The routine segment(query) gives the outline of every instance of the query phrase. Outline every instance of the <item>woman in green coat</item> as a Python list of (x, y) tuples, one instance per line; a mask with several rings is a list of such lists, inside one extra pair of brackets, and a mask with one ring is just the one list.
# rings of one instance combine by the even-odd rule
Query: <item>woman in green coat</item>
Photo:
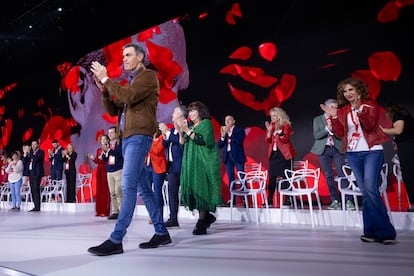
[(197, 101), (192, 103), (188, 106), (189, 118), (191, 122), (188, 124), (186, 120), (180, 123), (181, 132), (181, 139), (184, 144), (182, 167), (180, 179), (182, 203), (191, 211), (198, 210), (199, 214), (199, 218), (193, 232), (194, 235), (202, 235), (207, 234), (207, 228), (217, 219), (211, 212), (216, 212), (216, 206), (222, 203), (221, 190), (221, 181), (220, 162), (215, 140), (213, 127), (210, 114), (207, 108), (202, 102)]

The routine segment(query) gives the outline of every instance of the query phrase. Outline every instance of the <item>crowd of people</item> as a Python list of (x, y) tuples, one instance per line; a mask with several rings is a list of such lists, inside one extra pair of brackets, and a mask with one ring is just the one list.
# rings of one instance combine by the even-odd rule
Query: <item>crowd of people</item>
[[(146, 51), (139, 44), (128, 44), (123, 47), (124, 69), (129, 72), (129, 85), (122, 85), (108, 77), (107, 68), (95, 60), (91, 67), (95, 81), (102, 93), (102, 104), (110, 116), (119, 116), (118, 125), (109, 128), (107, 134), (101, 135), (96, 153), (89, 153), (88, 158), (96, 164), (96, 216), (104, 216), (116, 220), (114, 229), (105, 242), (87, 249), (90, 253), (101, 256), (124, 253), (122, 243), (132, 219), (139, 193), (148, 211), (155, 233), (149, 241), (139, 244), (140, 249), (154, 248), (172, 243), (168, 228), (179, 227), (178, 214), (180, 202), (189, 210), (198, 213), (198, 219), (192, 231), (193, 235), (206, 235), (208, 229), (216, 220), (216, 208), (223, 203), (221, 171), (221, 165), (225, 166), (228, 185), (235, 179), (235, 172), (244, 170), (247, 161), (244, 146), (245, 133), (243, 128), (237, 127), (234, 115), (228, 114), (224, 119), (224, 124), (220, 130), (220, 138), (216, 141), (209, 109), (203, 102), (195, 101), (186, 106), (177, 106), (172, 113), (172, 126), (157, 122), (156, 113), (160, 89), (155, 71), (144, 66)], [(363, 235), (359, 238), (364, 242), (381, 242), (385, 244), (395, 244), (396, 234), (378, 191), (381, 167), (384, 162), (383, 144), (392, 136), (398, 150), (403, 176), (410, 202), (414, 205), (414, 184), (412, 165), (409, 158), (413, 152), (414, 123), (410, 113), (398, 105), (389, 105), (386, 109), (388, 117), (392, 124), (392, 128), (386, 128), (378, 124), (380, 105), (370, 98), (366, 84), (355, 78), (348, 78), (338, 83), (336, 99), (327, 99), (320, 106), (323, 113), (313, 119), (313, 134), (315, 141), (310, 151), (317, 155), (322, 170), (326, 178), (331, 201), (328, 209), (341, 209), (335, 176), (343, 176), (342, 167), (346, 162), (350, 165), (363, 196)], [(268, 203), (272, 205), (277, 183), (285, 177), (284, 169), (291, 169), (296, 153), (291, 137), (294, 133), (291, 121), (286, 111), (278, 106), (269, 110), (270, 121), (265, 122), (265, 142), (269, 144), (268, 155), (269, 160)], [(39, 147), (38, 141), (34, 140), (30, 146), (23, 146), (23, 153), (13, 152), (7, 162), (8, 181), (12, 187), (12, 211), (20, 210), (21, 199), (18, 192), (25, 179), (29, 179), (34, 205), (32, 211), (37, 212), (41, 209), (40, 183), (44, 173), (43, 162), (46, 154)], [(66, 202), (75, 202), (76, 169), (75, 164), (77, 154), (72, 143), (65, 150), (57, 140), (53, 140), (51, 149), (47, 152), (51, 167), (51, 180), (60, 180), (65, 172), (67, 187)], [(162, 186), (167, 179), (168, 185), (168, 197), (169, 211), (168, 220), (164, 223)], [(347, 197), (346, 209), (355, 209), (356, 202)], [(291, 199), (287, 197), (284, 204), (291, 205)]]

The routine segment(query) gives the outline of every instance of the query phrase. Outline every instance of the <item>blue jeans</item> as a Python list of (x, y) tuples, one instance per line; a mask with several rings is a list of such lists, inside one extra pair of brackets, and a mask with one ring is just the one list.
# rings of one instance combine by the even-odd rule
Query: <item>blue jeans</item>
[(147, 176), (149, 179), (150, 187), (152, 182), (152, 187), (157, 204), (160, 208), (161, 212), (161, 217), (163, 214), (163, 210), (164, 202), (162, 192), (162, 188), (164, 181), (166, 177), (166, 173), (163, 173), (159, 174), (155, 173), (152, 167), (153, 166), (146, 166), (146, 169), (148, 174)]
[(21, 203), (21, 195), (20, 191), (22, 183), (22, 179), (12, 183), (11, 181), (10, 186), (12, 199), (12, 203), (13, 207), (20, 207)]
[(359, 187), (363, 195), (363, 213), (364, 235), (378, 239), (391, 238), (396, 238), (396, 232), (390, 221), (379, 191), (380, 181), (381, 183), (380, 176), (381, 168), (384, 161), (384, 154), (382, 150), (376, 150), (374, 151), (350, 152), (346, 153), (347, 160), (355, 176), (357, 184)]
[(149, 182), (148, 173), (145, 169), (145, 158), (147, 155), (151, 146), (153, 138), (151, 136), (141, 135), (134, 135), (123, 139), (122, 140), (122, 152), (124, 157), (124, 161), (122, 175), (122, 188), (123, 198), (120, 211), (114, 230), (110, 236), (110, 240), (115, 243), (121, 243), (123, 238), (126, 234), (126, 230), (131, 223), (136, 205), (137, 198), (137, 194), (139, 194), (144, 202), (147, 210), (153, 223), (156, 235), (165, 235), (168, 233), (161, 215), (161, 210), (157, 202), (153, 191)]

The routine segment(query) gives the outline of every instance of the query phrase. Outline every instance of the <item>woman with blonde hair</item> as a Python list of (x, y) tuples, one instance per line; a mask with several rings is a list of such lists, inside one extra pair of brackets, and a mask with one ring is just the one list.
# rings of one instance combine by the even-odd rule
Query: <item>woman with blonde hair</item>
[[(267, 131), (265, 140), (269, 145), (268, 155), (269, 159), (269, 176), (268, 199), (269, 206), (273, 204), (273, 200), (278, 178), (285, 178), (284, 169), (292, 169), (292, 163), (295, 156), (296, 152), (290, 138), (294, 133), (292, 128), (290, 119), (286, 112), (281, 107), (274, 107), (269, 111), (271, 122), (266, 121), (265, 126)], [(286, 198), (285, 205), (291, 205), (290, 198)]]

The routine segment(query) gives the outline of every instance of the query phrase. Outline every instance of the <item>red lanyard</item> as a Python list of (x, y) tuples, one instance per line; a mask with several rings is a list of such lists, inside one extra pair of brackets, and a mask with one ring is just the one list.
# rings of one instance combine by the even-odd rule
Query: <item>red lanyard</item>
[(350, 111), (351, 116), (351, 120), (355, 127), (356, 132), (358, 131), (359, 123), (359, 121), (357, 113), (355, 113), (355, 118), (353, 114), (354, 113), (352, 109), (351, 108), (351, 113)]

